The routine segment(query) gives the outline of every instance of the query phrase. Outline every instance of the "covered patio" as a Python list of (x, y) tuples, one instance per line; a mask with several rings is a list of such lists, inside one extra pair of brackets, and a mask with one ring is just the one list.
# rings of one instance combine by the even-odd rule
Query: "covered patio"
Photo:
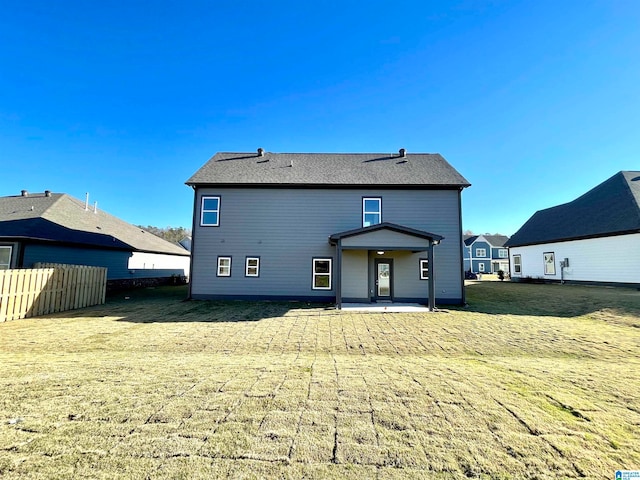
[(435, 297), (434, 246), (439, 244), (444, 237), (428, 232), (390, 223), (381, 223), (375, 225), (333, 234), (329, 237), (329, 241), (336, 249), (336, 272), (335, 276), (336, 308), (340, 309), (369, 306), (379, 308), (383, 311), (402, 306), (425, 309), (432, 312), (435, 308)]

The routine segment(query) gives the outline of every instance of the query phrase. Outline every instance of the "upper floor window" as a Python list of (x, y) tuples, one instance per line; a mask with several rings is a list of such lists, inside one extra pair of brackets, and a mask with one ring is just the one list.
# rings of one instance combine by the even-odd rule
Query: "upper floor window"
[(499, 258), (508, 258), (508, 253), (507, 249), (499, 249), (498, 254)]
[(10, 268), (12, 252), (12, 246), (0, 246), (0, 270), (8, 269)]
[(202, 197), (201, 212), (201, 219), (200, 226), (219, 226), (220, 202), (220, 196), (206, 196)]
[(369, 226), (378, 224), (382, 222), (381, 205), (381, 198), (377, 197), (364, 197), (363, 200), (363, 227), (367, 227)]
[(485, 248), (477, 248), (476, 251), (476, 257), (485, 257), (487, 256)]

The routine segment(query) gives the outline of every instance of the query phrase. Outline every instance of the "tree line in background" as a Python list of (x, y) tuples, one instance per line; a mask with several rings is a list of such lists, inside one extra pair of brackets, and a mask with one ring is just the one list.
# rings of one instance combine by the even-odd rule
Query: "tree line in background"
[(186, 237), (191, 236), (191, 230), (181, 227), (166, 227), (162, 228), (153, 226), (145, 226), (139, 225), (137, 226), (159, 237), (172, 243), (177, 243)]

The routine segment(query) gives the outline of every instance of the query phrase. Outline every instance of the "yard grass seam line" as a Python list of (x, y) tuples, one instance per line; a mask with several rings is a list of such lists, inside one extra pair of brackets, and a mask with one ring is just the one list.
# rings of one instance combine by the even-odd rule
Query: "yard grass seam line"
[[(340, 463), (338, 460), (338, 407), (339, 397), (336, 401), (336, 407), (334, 411), (334, 442), (332, 452), (332, 457), (331, 461), (334, 465)], [(335, 355), (332, 354), (333, 363), (335, 375), (336, 385), (336, 389), (338, 392), (339, 384), (339, 379), (338, 368), (336, 360)]]
[(288, 453), (288, 457), (291, 461), (295, 452), (296, 441), (300, 433), (302, 424), (302, 420), (305, 414), (308, 410), (308, 406), (310, 401), (311, 395), (311, 389), (313, 374), (313, 370), (316, 362), (315, 357), (310, 368), (309, 376), (309, 380), (307, 386), (307, 393), (305, 402), (305, 406), (301, 409), (296, 428), (296, 431), (292, 438)]
[(380, 448), (380, 435), (379, 430), (376, 423), (374, 407), (371, 398), (370, 392), (370, 388), (367, 382), (366, 376), (362, 374), (363, 383), (365, 384), (367, 397), (367, 402), (369, 406), (370, 414), (371, 421), (373, 430), (374, 430), (376, 441), (376, 446)]
[(528, 430), (530, 434), (540, 439), (558, 454), (563, 459), (569, 463), (580, 478), (586, 477), (586, 475), (578, 465), (566, 456), (564, 452), (540, 432), (532, 427), (514, 411), (501, 402), (497, 398), (492, 399), (507, 411), (523, 426)]

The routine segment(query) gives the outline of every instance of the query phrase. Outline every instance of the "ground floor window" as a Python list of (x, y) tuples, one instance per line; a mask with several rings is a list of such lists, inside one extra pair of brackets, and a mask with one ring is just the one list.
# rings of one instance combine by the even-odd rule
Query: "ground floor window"
[(428, 259), (420, 259), (419, 263), (420, 273), (420, 279), (423, 280), (428, 280), (429, 276)]
[(245, 268), (245, 276), (250, 277), (258, 277), (259, 275), (260, 257), (246, 257)]
[(313, 275), (312, 288), (320, 290), (331, 290), (331, 281), (332, 259), (328, 258), (317, 258), (313, 260)]
[(231, 257), (226, 257), (222, 256), (218, 257), (217, 264), (217, 276), (224, 277), (231, 276)]
[(519, 276), (522, 272), (521, 259), (521, 255), (515, 255), (513, 256), (513, 260), (514, 274)]
[(555, 256), (554, 252), (545, 252), (544, 254), (543, 252), (544, 266), (544, 274), (547, 275), (555, 275)]
[(483, 263), (479, 263), (478, 266), (478, 271), (481, 272), (485, 272), (485, 264)]
[(0, 270), (8, 269), (10, 268), (12, 252), (12, 246), (0, 246)]

